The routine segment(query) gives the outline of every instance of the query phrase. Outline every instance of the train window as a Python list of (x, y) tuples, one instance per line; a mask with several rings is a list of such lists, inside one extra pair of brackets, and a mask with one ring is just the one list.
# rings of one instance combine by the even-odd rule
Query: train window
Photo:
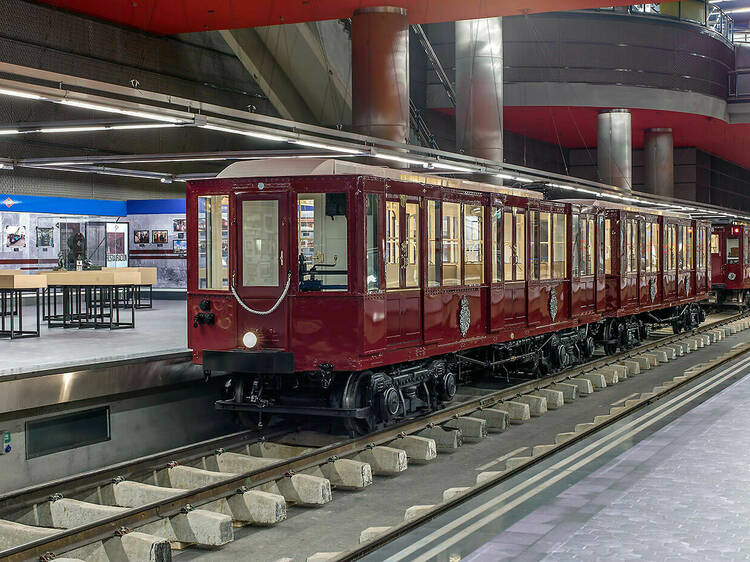
[(651, 267), (650, 271), (655, 273), (659, 271), (659, 242), (658, 223), (651, 223), (651, 245), (649, 250), (651, 255)]
[(464, 266), (465, 284), (480, 284), (484, 282), (484, 207), (479, 205), (471, 204), (463, 204), (464, 224)]
[(611, 244), (611, 219), (606, 219), (604, 222), (603, 236), (604, 258), (604, 274), (612, 274), (612, 267)]
[(585, 240), (585, 259), (586, 275), (592, 275), (595, 273), (594, 268), (594, 257), (595, 249), (594, 251), (595, 233), (595, 221), (594, 217), (587, 217), (587, 230)]
[(695, 245), (694, 234), (694, 230), (692, 226), (688, 226), (686, 229), (686, 238), (685, 242), (686, 260), (686, 268), (692, 270), (694, 266), (694, 255)]
[(400, 210), (399, 201), (387, 201), (386, 205), (385, 252), (385, 276), (387, 289), (399, 288), (400, 284)]
[(348, 289), (348, 262), (347, 245), (348, 231), (346, 193), (306, 193), (298, 195), (298, 263), (300, 291), (340, 291)]
[(461, 221), (461, 205), (457, 203), (444, 202), (442, 206), (442, 277), (444, 286), (455, 286), (461, 284), (461, 242), (462, 228), (460, 227)]
[(406, 287), (419, 287), (419, 252), (420, 244), (419, 221), (419, 203), (407, 203), (405, 207), (406, 248), (405, 265), (405, 277)]
[(547, 212), (539, 212), (539, 279), (551, 279), (551, 274), (551, 213)]
[(525, 280), (526, 242), (526, 224), (524, 211), (520, 209), (514, 209), (515, 223), (514, 261), (515, 267), (514, 275), (516, 281)]
[(502, 250), (503, 248), (501, 236), (503, 233), (502, 219), (503, 215), (502, 209), (495, 207), (491, 207), (492, 251), (492, 281), (496, 283), (502, 281), (501, 277), (503, 266), (503, 261)]
[(750, 254), (748, 251), (748, 234), (747, 230), (744, 234), (743, 242), (743, 261), (746, 266), (749, 262), (750, 264)]
[(647, 266), (647, 261), (646, 257), (648, 253), (646, 243), (646, 225), (643, 220), (638, 220), (633, 224), (637, 224), (638, 232), (639, 248), (640, 250), (637, 256), (637, 261), (640, 261), (640, 270), (644, 272), (648, 271)]
[(604, 217), (600, 216), (598, 218), (597, 230), (598, 234), (597, 241), (598, 239), (598, 264), (597, 268), (599, 274), (605, 274), (605, 238), (606, 234), (605, 229), (605, 224)]
[(572, 277), (576, 278), (579, 277), (581, 268), (581, 253), (583, 252), (582, 243), (582, 235), (581, 231), (585, 222), (585, 219), (579, 223), (579, 214), (572, 214), (572, 225), (571, 229), (573, 238), (571, 250), (572, 266)]
[(734, 264), (739, 263), (739, 238), (726, 238), (726, 246), (727, 264)]
[(229, 238), (228, 197), (224, 195), (213, 195), (211, 196), (199, 196), (197, 200), (198, 212), (198, 288), (212, 290), (228, 290), (229, 286), (228, 264), (229, 256)]
[(686, 266), (686, 261), (685, 230), (685, 226), (679, 226), (677, 230), (677, 242), (678, 264), (677, 266), (679, 270), (683, 270)]
[(711, 254), (719, 254), (720, 250), (719, 249), (719, 235), (714, 233), (712, 233), (710, 239), (710, 250)]
[(514, 213), (507, 209), (504, 213), (503, 236), (503, 277), (505, 281), (513, 281), (513, 273), (514, 259), (516, 259), (516, 253), (514, 250), (513, 238), (514, 218)]
[(441, 246), (440, 239), (440, 202), (436, 200), (427, 200), (428, 252), (427, 261), (428, 287), (435, 287), (440, 286), (441, 280), (441, 268), (440, 263), (441, 259), (440, 250)]
[(529, 240), (530, 262), (530, 278), (537, 281), (540, 277), (539, 235), (539, 211), (531, 211), (529, 214)]
[(278, 230), (279, 218), (278, 200), (244, 200), (242, 204), (242, 285), (246, 287), (275, 287), (279, 285), (279, 234)]
[(567, 227), (566, 222), (567, 216), (564, 214), (555, 213), (552, 217), (552, 254), (553, 264), (552, 277), (556, 279), (566, 278), (567, 274)]
[(378, 291), (380, 288), (380, 223), (379, 223), (381, 212), (380, 207), (381, 197), (379, 194), (369, 193), (366, 196), (366, 257), (367, 266), (366, 273), (366, 286), (368, 292)]
[(652, 242), (652, 231), (650, 222), (644, 225), (645, 230), (642, 242), (643, 242), (644, 252), (643, 251), (644, 271), (647, 272), (652, 272), (652, 258), (651, 254)]
[(623, 273), (632, 273), (635, 259), (634, 248), (634, 236), (633, 221), (630, 219), (625, 219), (623, 231), (624, 231), (623, 241), (621, 245), (623, 256), (622, 263), (623, 261)]

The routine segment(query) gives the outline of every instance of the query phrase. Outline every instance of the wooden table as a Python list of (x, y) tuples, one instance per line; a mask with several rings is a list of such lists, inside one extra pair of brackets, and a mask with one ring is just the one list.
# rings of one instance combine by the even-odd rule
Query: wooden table
[[(41, 319), (40, 314), (40, 299), (41, 291), (47, 287), (47, 280), (46, 275), (18, 273), (11, 270), (0, 270), (0, 337), (8, 337), (12, 339), (40, 336)], [(36, 330), (25, 330), (23, 326), (23, 296), (27, 292), (35, 295), (36, 325)]]
[[(135, 299), (129, 297), (141, 282), (140, 272), (127, 268), (118, 269), (79, 271), (63, 271), (47, 273), (48, 289), (46, 293), (47, 322), (49, 327), (107, 328), (112, 329), (135, 328)], [(129, 308), (131, 312), (129, 321), (121, 319), (120, 311)], [(62, 310), (58, 311), (57, 292), (62, 292)]]
[[(138, 271), (141, 275), (141, 280), (140, 284), (136, 286), (133, 295), (136, 301), (135, 305), (137, 309), (153, 308), (153, 287), (157, 282), (157, 267), (128, 267), (124, 268), (103, 268), (104, 272), (113, 270), (122, 271)], [(148, 293), (147, 298), (143, 293), (147, 287)]]

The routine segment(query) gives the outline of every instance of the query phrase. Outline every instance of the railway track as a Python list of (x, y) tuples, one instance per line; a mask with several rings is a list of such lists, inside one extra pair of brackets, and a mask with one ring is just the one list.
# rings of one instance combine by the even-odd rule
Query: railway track
[[(601, 358), (542, 379), (526, 381), (498, 390), (468, 389), (477, 393), (424, 418), (411, 420), (369, 435), (316, 447), (282, 445), (283, 432), (267, 433), (264, 439), (251, 430), (0, 496), (0, 559), (23, 560), (53, 559), (54, 554), (84, 561), (96, 552), (104, 560), (169, 560), (172, 547), (219, 547), (232, 541), (234, 525), (272, 526), (285, 520), (288, 508), (321, 506), (332, 500), (332, 489), (360, 489), (368, 487), (376, 477), (397, 475), (407, 470), (409, 463), (428, 463), (437, 458), (439, 452), (460, 447), (464, 440), (480, 440), (490, 431), (501, 431), (590, 392), (616, 382), (620, 377), (671, 359), (750, 326), (744, 315), (740, 314), (706, 325), (688, 334), (661, 337), (627, 352)], [(534, 447), (531, 456), (506, 460), (506, 470), (479, 474), (477, 489), (482, 489), (596, 430), (687, 380), (685, 376), (660, 390), (629, 400), (603, 417), (560, 436), (555, 443)], [(427, 516), (432, 509), (441, 509), (472, 494), (474, 489), (451, 490), (444, 504), (413, 510), (403, 527), (365, 529), (362, 539), (374, 539), (369, 545), (381, 544)], [(355, 558), (365, 550), (341, 555)]]

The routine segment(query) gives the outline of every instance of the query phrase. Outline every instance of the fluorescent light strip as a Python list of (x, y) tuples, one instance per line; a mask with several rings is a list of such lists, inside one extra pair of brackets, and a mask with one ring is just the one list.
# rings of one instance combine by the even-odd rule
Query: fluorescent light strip
[(19, 130), (17, 129), (6, 129), (4, 130), (0, 130), (0, 135), (12, 135), (19, 134)]
[(178, 123), (185, 122), (185, 120), (167, 115), (137, 110), (129, 110), (116, 107), (76, 100), (64, 99), (57, 102), (61, 104), (79, 108), (118, 114), (171, 123)]
[(290, 143), (313, 148), (318, 148), (348, 154), (362, 154), (364, 151), (320, 143), (312, 141), (302, 140), (289, 140)]
[(476, 172), (476, 170), (472, 169), (439, 162), (431, 162), (426, 164), (425, 163), (425, 167), (448, 170), (448, 171), (465, 172), (469, 173)]
[(377, 153), (372, 155), (377, 158), (382, 159), (400, 162), (409, 164), (418, 165), (424, 165), (426, 162), (394, 155), (382, 154)]
[(257, 132), (209, 124), (205, 125), (202, 125), (201, 128), (207, 129), (215, 131), (241, 135), (265, 140), (278, 141), (286, 141), (287, 139), (283, 137)]
[(515, 181), (526, 183), (533, 183), (535, 180), (519, 176), (517, 176), (513, 178)]
[(118, 130), (128, 130), (149, 129), (166, 128), (177, 127), (179, 124), (165, 123), (154, 123), (152, 124), (144, 124), (122, 125), (116, 125), (108, 126), (107, 129)]
[(89, 126), (87, 127), (67, 127), (45, 128), (35, 130), (27, 131), (30, 133), (58, 133), (81, 132), (102, 131), (108, 129), (104, 126)]
[(22, 98), (35, 100), (39, 100), (43, 99), (42, 96), (33, 93), (20, 90), (15, 90), (3, 88), (0, 88), (0, 94), (5, 95)]

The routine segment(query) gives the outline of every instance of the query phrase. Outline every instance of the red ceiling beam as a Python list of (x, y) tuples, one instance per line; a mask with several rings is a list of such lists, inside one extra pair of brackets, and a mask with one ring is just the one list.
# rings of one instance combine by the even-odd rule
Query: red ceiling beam
[[(361, 7), (391, 5), (406, 8), (409, 12), (410, 24), (431, 23), (500, 16), (506, 16), (601, 7), (601, 0), (354, 0), (37, 0), (51, 6), (159, 34), (171, 34), (212, 30), (231, 29), (344, 18), (350, 17), (355, 10)], [(608, 1), (606, 6), (629, 5), (632, 1)]]

